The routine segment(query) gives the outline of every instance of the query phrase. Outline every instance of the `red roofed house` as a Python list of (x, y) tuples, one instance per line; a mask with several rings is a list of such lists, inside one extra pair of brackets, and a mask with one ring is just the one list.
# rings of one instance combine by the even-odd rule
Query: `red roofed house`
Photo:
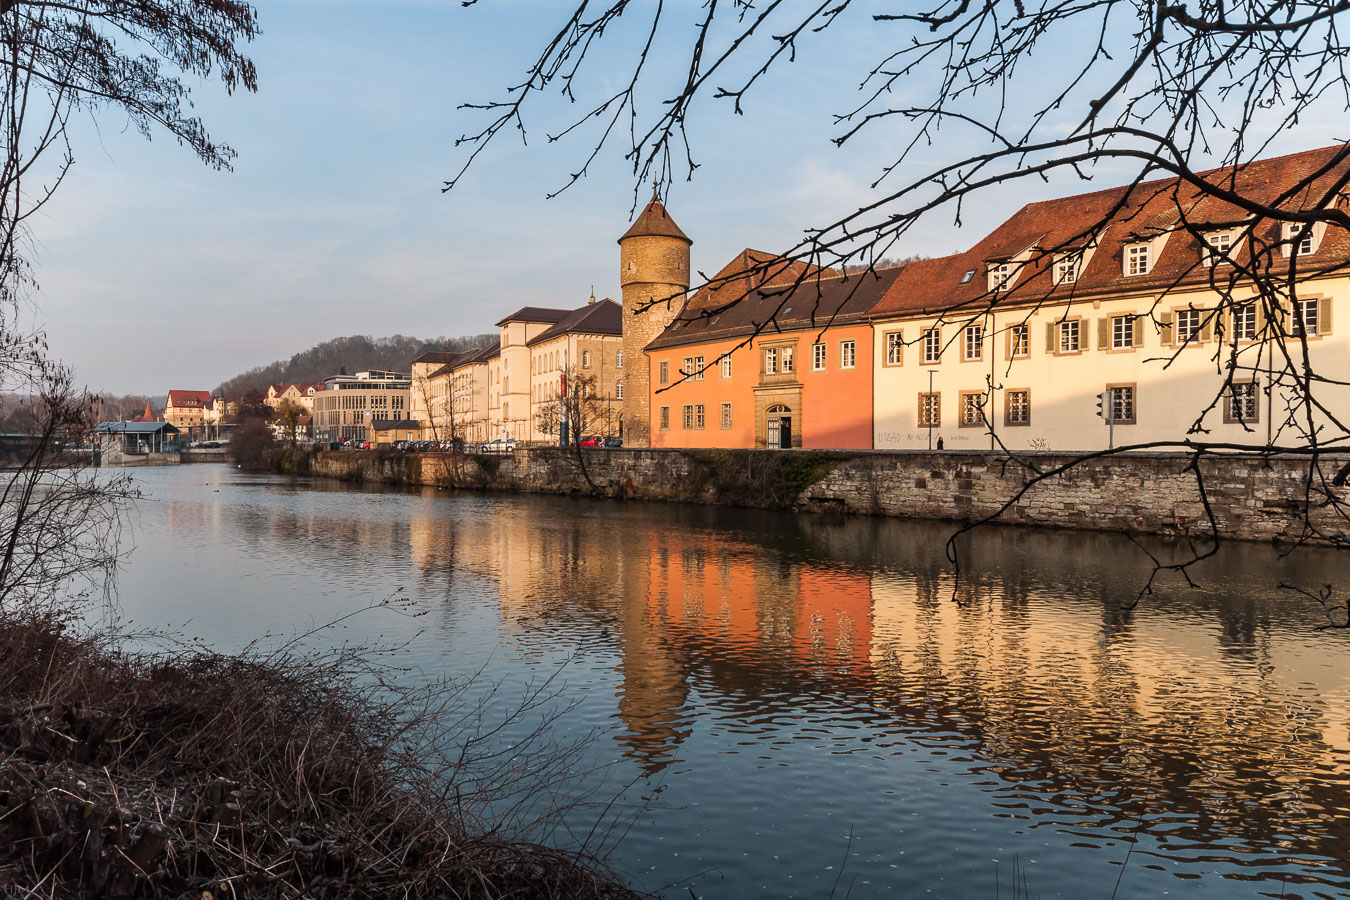
[(753, 448), (854, 448), (870, 446), (872, 431), (872, 331), (867, 315), (900, 273), (899, 267), (849, 275), (787, 261), (749, 248), (738, 255), (688, 301), (669, 326), (647, 345), (652, 411), (650, 445), (654, 447)]
[(291, 383), (283, 382), (269, 386), (264, 403), (275, 410), (283, 400), (289, 400), (303, 407), (312, 413), (313, 409), (314, 395), (318, 392), (324, 390), (323, 382), (302, 383)]
[(200, 432), (204, 425), (205, 412), (211, 403), (211, 394), (207, 391), (181, 390), (169, 390), (163, 419), (185, 433)]
[[(1350, 230), (1318, 221), (1307, 229), (1255, 215), (1173, 178), (1029, 204), (962, 254), (845, 276), (746, 249), (673, 313), (664, 304), (687, 283), (689, 240), (654, 200), (621, 241), (625, 345), (640, 341), (648, 360), (642, 404), (650, 434), (625, 441), (629, 446), (925, 449), (941, 440), (947, 448), (1083, 450), (1188, 437), (1258, 446), (1280, 440), (1306, 348), (1325, 425), (1331, 415), (1350, 419), (1350, 330), (1334, 331), (1333, 308), (1350, 302)], [(1206, 178), (1248, 200), (1291, 211), (1350, 207), (1345, 147), (1335, 146), (1207, 173)], [(1282, 296), (1258, 296), (1247, 274), (1255, 264), (1285, 278)], [(642, 305), (659, 329), (629, 327)]]
[[(1317, 400), (1344, 417), (1350, 410), (1350, 334), (1333, 330), (1333, 308), (1350, 302), (1350, 232), (1318, 223), (1301, 236), (1288, 225), (1249, 214), (1173, 179), (1029, 204), (961, 255), (908, 264), (872, 310), (875, 334), (875, 448), (924, 448), (941, 435), (947, 448), (1085, 450), (1158, 440), (1181, 441), (1193, 432), (1199, 439), (1260, 446), (1278, 438), (1293, 391), (1281, 346), (1301, 360), (1301, 328), (1312, 368), (1328, 382), (1317, 387)], [(1237, 195), (1287, 209), (1350, 205), (1342, 181), (1349, 163), (1337, 156), (1344, 148), (1330, 147), (1208, 173), (1213, 184), (1232, 177)], [(1296, 254), (1298, 276), (1293, 297), (1258, 297), (1243, 273), (1254, 264), (1285, 273)], [(1220, 308), (1220, 289), (1230, 290), (1236, 303)], [(1097, 415), (1099, 393), (1113, 422)]]

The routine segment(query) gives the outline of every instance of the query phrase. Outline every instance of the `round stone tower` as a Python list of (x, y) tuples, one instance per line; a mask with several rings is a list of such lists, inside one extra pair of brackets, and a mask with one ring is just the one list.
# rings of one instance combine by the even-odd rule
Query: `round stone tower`
[(681, 310), (690, 284), (690, 247), (692, 242), (669, 216), (659, 200), (653, 199), (619, 240), (620, 252), (624, 362), (624, 396), (623, 407), (624, 441), (626, 447), (650, 447), (651, 399), (650, 369), (643, 348), (665, 329)]

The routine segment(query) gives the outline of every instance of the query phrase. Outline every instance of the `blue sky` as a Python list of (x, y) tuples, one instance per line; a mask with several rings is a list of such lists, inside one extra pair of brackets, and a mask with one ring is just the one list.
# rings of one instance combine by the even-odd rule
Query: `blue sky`
[[(162, 395), (170, 388), (208, 389), (238, 372), (345, 334), (436, 336), (486, 332), (499, 317), (522, 305), (573, 306), (595, 294), (618, 298), (616, 237), (628, 226), (634, 184), (620, 145), (599, 157), (587, 178), (556, 199), (545, 199), (585, 157), (583, 141), (546, 145), (542, 135), (572, 111), (553, 98), (528, 119), (530, 144), (507, 139), (491, 148), (451, 194), (439, 189), (464, 159), (453, 140), (477, 121), (457, 104), (492, 97), (521, 73), (567, 3), (509, 0), (466, 8), (451, 0), (364, 2), (269, 0), (260, 9), (261, 38), (248, 49), (260, 69), (260, 93), (227, 97), (213, 84), (194, 85), (194, 99), (212, 134), (240, 152), (233, 172), (213, 172), (162, 134), (148, 143), (114, 114), (81, 121), (74, 130), (76, 165), (51, 206), (35, 222), (41, 315), (53, 349), (92, 389)], [(711, 273), (746, 245), (772, 251), (792, 245), (806, 226), (831, 221), (873, 196), (867, 185), (899, 138), (881, 130), (840, 151), (829, 140), (837, 131), (831, 120), (891, 35), (856, 13), (823, 39), (806, 40), (796, 62), (748, 97), (745, 116), (733, 116), (727, 102), (708, 103), (690, 123), (699, 171), (674, 185), (668, 207), (694, 242), (693, 267)], [(964, 230), (939, 213), (900, 252), (939, 255), (960, 250), (1027, 201), (1114, 184), (1108, 173), (1095, 186), (1019, 184), (986, 195), (966, 210)], [(1278, 150), (1302, 150), (1341, 137), (1329, 122), (1283, 136)], [(954, 135), (924, 149), (905, 174), (969, 150), (968, 140)], [(592, 88), (611, 87), (625, 65), (618, 54), (595, 70)], [(1031, 60), (1030, 80), (1054, 78), (1061, 60)]]

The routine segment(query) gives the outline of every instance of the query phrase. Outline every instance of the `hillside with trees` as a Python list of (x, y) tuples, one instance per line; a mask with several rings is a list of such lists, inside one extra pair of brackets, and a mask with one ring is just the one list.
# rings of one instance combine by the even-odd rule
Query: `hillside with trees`
[(288, 360), (281, 360), (248, 370), (221, 383), (216, 392), (235, 400), (251, 387), (266, 392), (268, 385), (281, 382), (312, 382), (345, 372), (349, 374), (373, 369), (408, 372), (412, 359), (423, 353), (434, 350), (463, 351), (492, 342), (498, 337), (493, 334), (426, 339), (402, 335), (379, 338), (361, 335), (334, 338), (296, 354)]

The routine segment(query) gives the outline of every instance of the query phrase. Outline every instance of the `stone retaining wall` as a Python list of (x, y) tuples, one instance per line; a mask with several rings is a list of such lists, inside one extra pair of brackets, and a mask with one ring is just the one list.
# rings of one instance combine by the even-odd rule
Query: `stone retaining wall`
[[(571, 494), (966, 521), (990, 516), (1034, 478), (1033, 471), (999, 454), (944, 451), (848, 452), (717, 450), (583, 450), (584, 472), (575, 451), (535, 447), (496, 457), (450, 457), (368, 452), (320, 452), (311, 461), (312, 474), (343, 479), (523, 492)], [(1177, 454), (1132, 454), (1089, 460), (1031, 486), (998, 520), (1005, 523), (1094, 530), (1202, 535), (1209, 531), (1202, 495), (1188, 456)], [(1296, 539), (1310, 521), (1323, 540), (1350, 534), (1350, 523), (1326, 503), (1330, 491), (1345, 500), (1348, 489), (1328, 487), (1332, 478), (1349, 457), (1325, 455), (1318, 459), (1236, 455), (1208, 456), (1199, 463), (1200, 481), (1220, 529), (1227, 537), (1252, 540)], [(1071, 461), (1064, 454), (1036, 453), (1023, 458), (1043, 472)]]

